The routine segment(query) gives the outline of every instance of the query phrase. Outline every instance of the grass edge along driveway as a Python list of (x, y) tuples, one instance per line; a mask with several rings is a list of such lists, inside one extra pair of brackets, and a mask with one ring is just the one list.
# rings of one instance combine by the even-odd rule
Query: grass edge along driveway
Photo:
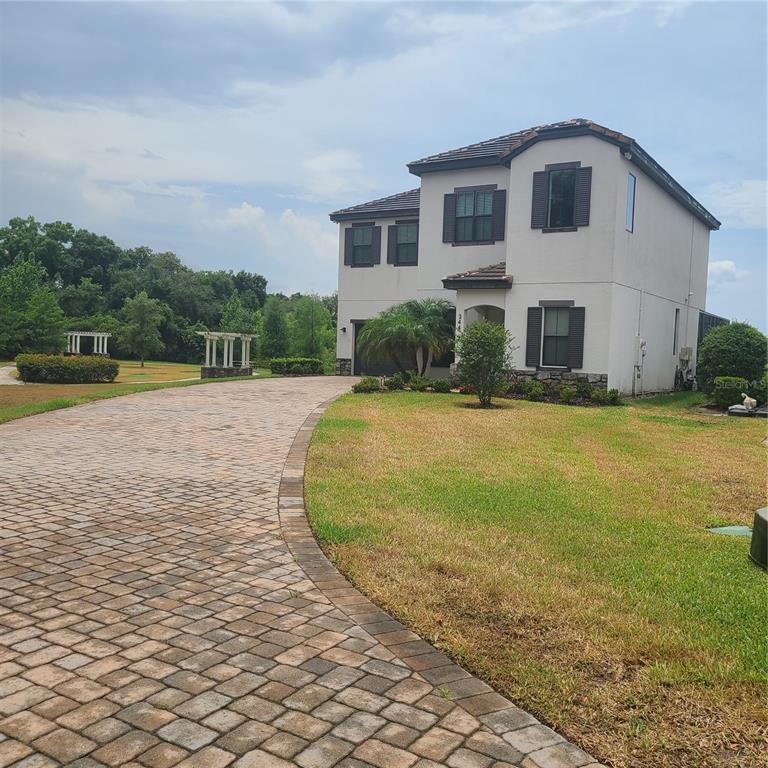
[(238, 377), (214, 379), (137, 383), (67, 384), (30, 384), (22, 386), (0, 385), (0, 424), (21, 418), (64, 408), (72, 407), (94, 401), (160, 389), (219, 383), (233, 381), (253, 381), (258, 379), (274, 377), (269, 371), (257, 377)]
[(765, 504), (765, 421), (730, 419), (685, 406), (700, 399), (690, 393), (611, 408), (583, 408), (510, 400), (492, 412), (464, 407), (471, 397), (409, 393), (348, 395), (331, 405), (315, 431), (307, 469), (307, 503), (313, 528), (328, 554), (363, 592), (475, 673), (611, 766), (758, 766), (764, 753), (766, 656), (764, 641), (768, 577), (746, 560), (750, 540), (707, 533), (708, 525), (751, 522), (753, 510)]

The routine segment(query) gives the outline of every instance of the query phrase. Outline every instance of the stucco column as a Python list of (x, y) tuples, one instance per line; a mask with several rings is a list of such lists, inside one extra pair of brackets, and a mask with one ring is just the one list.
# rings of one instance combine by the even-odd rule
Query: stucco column
[(108, 353), (108, 340), (109, 336), (105, 334), (104, 338), (103, 339), (103, 351), (106, 356)]
[(217, 367), (217, 341), (215, 337), (212, 337), (211, 340), (212, 362), (212, 367)]
[(210, 339), (207, 337), (205, 337), (205, 367), (210, 367)]
[(101, 335), (96, 335), (94, 338), (94, 349), (96, 354), (101, 354), (102, 339)]
[(76, 353), (80, 354), (80, 338), (81, 338), (79, 334), (75, 334)]

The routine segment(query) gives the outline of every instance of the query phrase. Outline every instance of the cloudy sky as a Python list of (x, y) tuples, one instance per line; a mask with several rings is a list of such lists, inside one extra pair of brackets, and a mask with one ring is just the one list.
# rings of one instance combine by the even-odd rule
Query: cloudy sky
[(144, 245), (173, 251), (194, 268), (243, 268), (265, 274), (272, 290), (328, 292), (335, 289), (336, 232), (326, 215), (333, 209), (417, 186), (404, 164), (418, 157), (534, 125), (584, 116), (632, 136), (725, 224), (711, 236), (709, 310), (766, 327), (766, 4), (725, 2), (541, 3), (202, 3), (1, 2), (0, 11), (2, 126), (0, 204), (1, 220), (31, 214), (43, 221), (59, 219), (108, 235), (124, 246)]

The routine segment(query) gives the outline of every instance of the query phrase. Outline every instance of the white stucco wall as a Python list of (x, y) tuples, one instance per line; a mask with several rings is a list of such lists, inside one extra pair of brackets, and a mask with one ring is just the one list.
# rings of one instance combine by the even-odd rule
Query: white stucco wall
[[(705, 308), (709, 229), (636, 166), (621, 155), (617, 146), (591, 136), (539, 142), (513, 159), (510, 166), (426, 173), (422, 178), (419, 223), (419, 266), (401, 268), (386, 264), (387, 228), (395, 219), (374, 220), (382, 229), (382, 263), (371, 268), (352, 268), (343, 266), (344, 223), (340, 225), (339, 262), (339, 325), (337, 357), (353, 358), (353, 321), (372, 317), (385, 308), (409, 298), (446, 298), (456, 304), (459, 319), (468, 307), (486, 304), (505, 308), (505, 325), (516, 340), (515, 367), (524, 368), (527, 308), (545, 300), (570, 300), (586, 309), (583, 373), (608, 374), (609, 385), (626, 393), (672, 389), (678, 356), (673, 350), (675, 307), (680, 309), (679, 347), (695, 347), (699, 309)], [(545, 233), (530, 226), (533, 173), (549, 164), (574, 161), (592, 167), (590, 223), (574, 232)], [(443, 197), (458, 187), (488, 184), (507, 190), (506, 240), (490, 245), (456, 246), (442, 242)], [(504, 261), (514, 281), (511, 289), (446, 291), (440, 281), (447, 275)], [(637, 179), (633, 233), (625, 232), (627, 177), (630, 170)], [(641, 378), (636, 377), (636, 337), (647, 340)]]

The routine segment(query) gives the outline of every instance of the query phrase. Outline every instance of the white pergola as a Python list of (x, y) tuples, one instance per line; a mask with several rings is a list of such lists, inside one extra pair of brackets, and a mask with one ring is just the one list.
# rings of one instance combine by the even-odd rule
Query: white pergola
[(94, 339), (94, 343), (93, 354), (107, 354), (108, 340), (111, 336), (111, 333), (87, 331), (67, 331), (63, 334), (67, 337), (67, 354), (81, 354), (80, 343), (81, 337), (90, 337)]
[[(206, 339), (205, 367), (222, 368), (234, 368), (234, 354), (235, 340), (239, 338), (241, 345), (241, 368), (247, 368), (251, 367), (250, 356), (250, 344), (255, 335), (223, 332), (200, 331), (196, 333)], [(218, 365), (218, 340), (223, 340), (223, 355), (221, 367)]]

